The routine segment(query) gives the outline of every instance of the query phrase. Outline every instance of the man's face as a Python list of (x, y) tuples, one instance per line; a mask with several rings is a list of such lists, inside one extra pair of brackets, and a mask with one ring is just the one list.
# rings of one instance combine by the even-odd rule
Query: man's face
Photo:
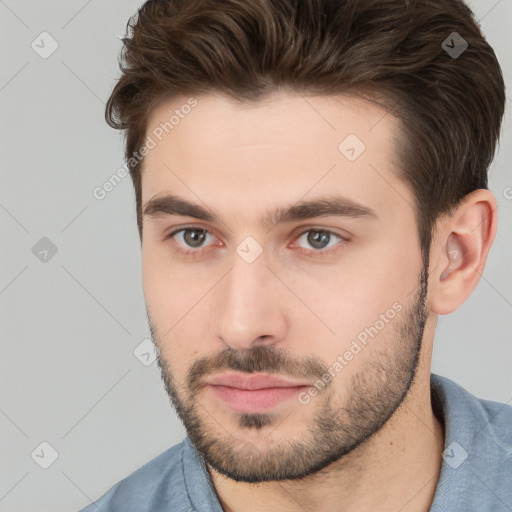
[[(379, 430), (402, 402), (414, 378), (425, 320), (426, 271), (423, 267), (413, 210), (414, 196), (397, 175), (393, 137), (398, 133), (399, 121), (369, 102), (349, 97), (306, 97), (283, 92), (256, 104), (241, 106), (222, 96), (198, 96), (195, 108), (183, 108), (189, 98), (175, 98), (152, 111), (147, 133), (156, 144), (146, 155), (142, 179), (143, 229), (142, 255), (144, 292), (154, 341), (160, 351), (158, 360), (165, 386), (193, 443), (213, 468), (231, 478), (252, 482), (296, 478), (311, 474), (343, 456)], [(171, 194), (183, 202), (154, 202)], [(186, 207), (184, 202), (193, 204), (210, 215)], [(173, 124), (161, 129), (174, 113)]]

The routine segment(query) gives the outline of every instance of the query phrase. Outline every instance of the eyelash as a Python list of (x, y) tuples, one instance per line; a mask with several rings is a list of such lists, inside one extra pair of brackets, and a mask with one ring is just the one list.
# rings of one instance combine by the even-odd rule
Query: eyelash
[[(308, 250), (301, 248), (302, 253), (307, 257), (316, 256), (324, 256), (329, 255), (333, 252), (339, 250), (338, 244), (336, 244), (328, 249)], [(310, 232), (320, 232), (339, 238), (343, 246), (343, 242), (348, 242), (348, 239), (330, 230), (322, 228), (309, 228), (297, 234), (296, 241), (303, 235)], [(203, 247), (198, 249), (185, 249), (176, 242), (177, 251), (185, 256), (196, 257), (201, 257), (210, 246)], [(164, 237), (164, 241), (172, 238), (177, 234), (186, 231), (203, 231), (213, 236), (208, 230), (198, 226), (189, 226), (185, 227), (182, 227), (171, 232)]]

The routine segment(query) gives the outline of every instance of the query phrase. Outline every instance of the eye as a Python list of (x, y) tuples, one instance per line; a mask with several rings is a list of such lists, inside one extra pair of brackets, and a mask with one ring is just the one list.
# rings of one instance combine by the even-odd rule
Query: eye
[(166, 239), (171, 238), (175, 238), (176, 242), (180, 245), (183, 250), (192, 249), (203, 249), (205, 241), (215, 239), (207, 230), (196, 227), (180, 228), (172, 232), (166, 236)]
[[(309, 229), (301, 234), (297, 239), (296, 245), (305, 249), (311, 254), (316, 253), (330, 253), (332, 248), (335, 248), (339, 241), (346, 241), (343, 237), (331, 231), (322, 229)], [(301, 244), (307, 244), (311, 247), (304, 246)], [(310, 247), (314, 248), (311, 251)]]
[[(322, 256), (338, 250), (340, 242), (347, 242), (347, 239), (329, 230), (317, 228), (318, 229), (311, 228), (300, 234), (292, 246), (302, 248), (301, 252), (307, 256)], [(175, 250), (189, 256), (201, 257), (206, 249), (211, 245), (215, 245), (215, 236), (211, 234), (208, 230), (195, 226), (190, 226), (177, 229), (165, 236), (164, 240), (169, 239), (174, 239), (176, 243)]]

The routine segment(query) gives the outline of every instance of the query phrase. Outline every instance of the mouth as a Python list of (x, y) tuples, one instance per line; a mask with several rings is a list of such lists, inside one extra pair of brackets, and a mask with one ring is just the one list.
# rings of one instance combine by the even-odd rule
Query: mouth
[(206, 388), (213, 393), (216, 398), (236, 412), (245, 413), (263, 413), (268, 412), (278, 405), (295, 397), (306, 388), (310, 387), (309, 383), (290, 380), (274, 375), (262, 374), (256, 374), (224, 373), (205, 380)]

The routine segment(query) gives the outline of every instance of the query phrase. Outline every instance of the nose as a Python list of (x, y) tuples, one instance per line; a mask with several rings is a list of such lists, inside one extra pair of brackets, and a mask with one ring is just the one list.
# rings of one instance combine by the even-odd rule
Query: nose
[(285, 338), (289, 327), (286, 312), (286, 294), (281, 283), (266, 266), (266, 261), (262, 256), (252, 263), (248, 263), (235, 254), (233, 260), (233, 267), (216, 290), (216, 322), (217, 336), (225, 343), (231, 347), (240, 350), (247, 350), (257, 345), (275, 345)]

